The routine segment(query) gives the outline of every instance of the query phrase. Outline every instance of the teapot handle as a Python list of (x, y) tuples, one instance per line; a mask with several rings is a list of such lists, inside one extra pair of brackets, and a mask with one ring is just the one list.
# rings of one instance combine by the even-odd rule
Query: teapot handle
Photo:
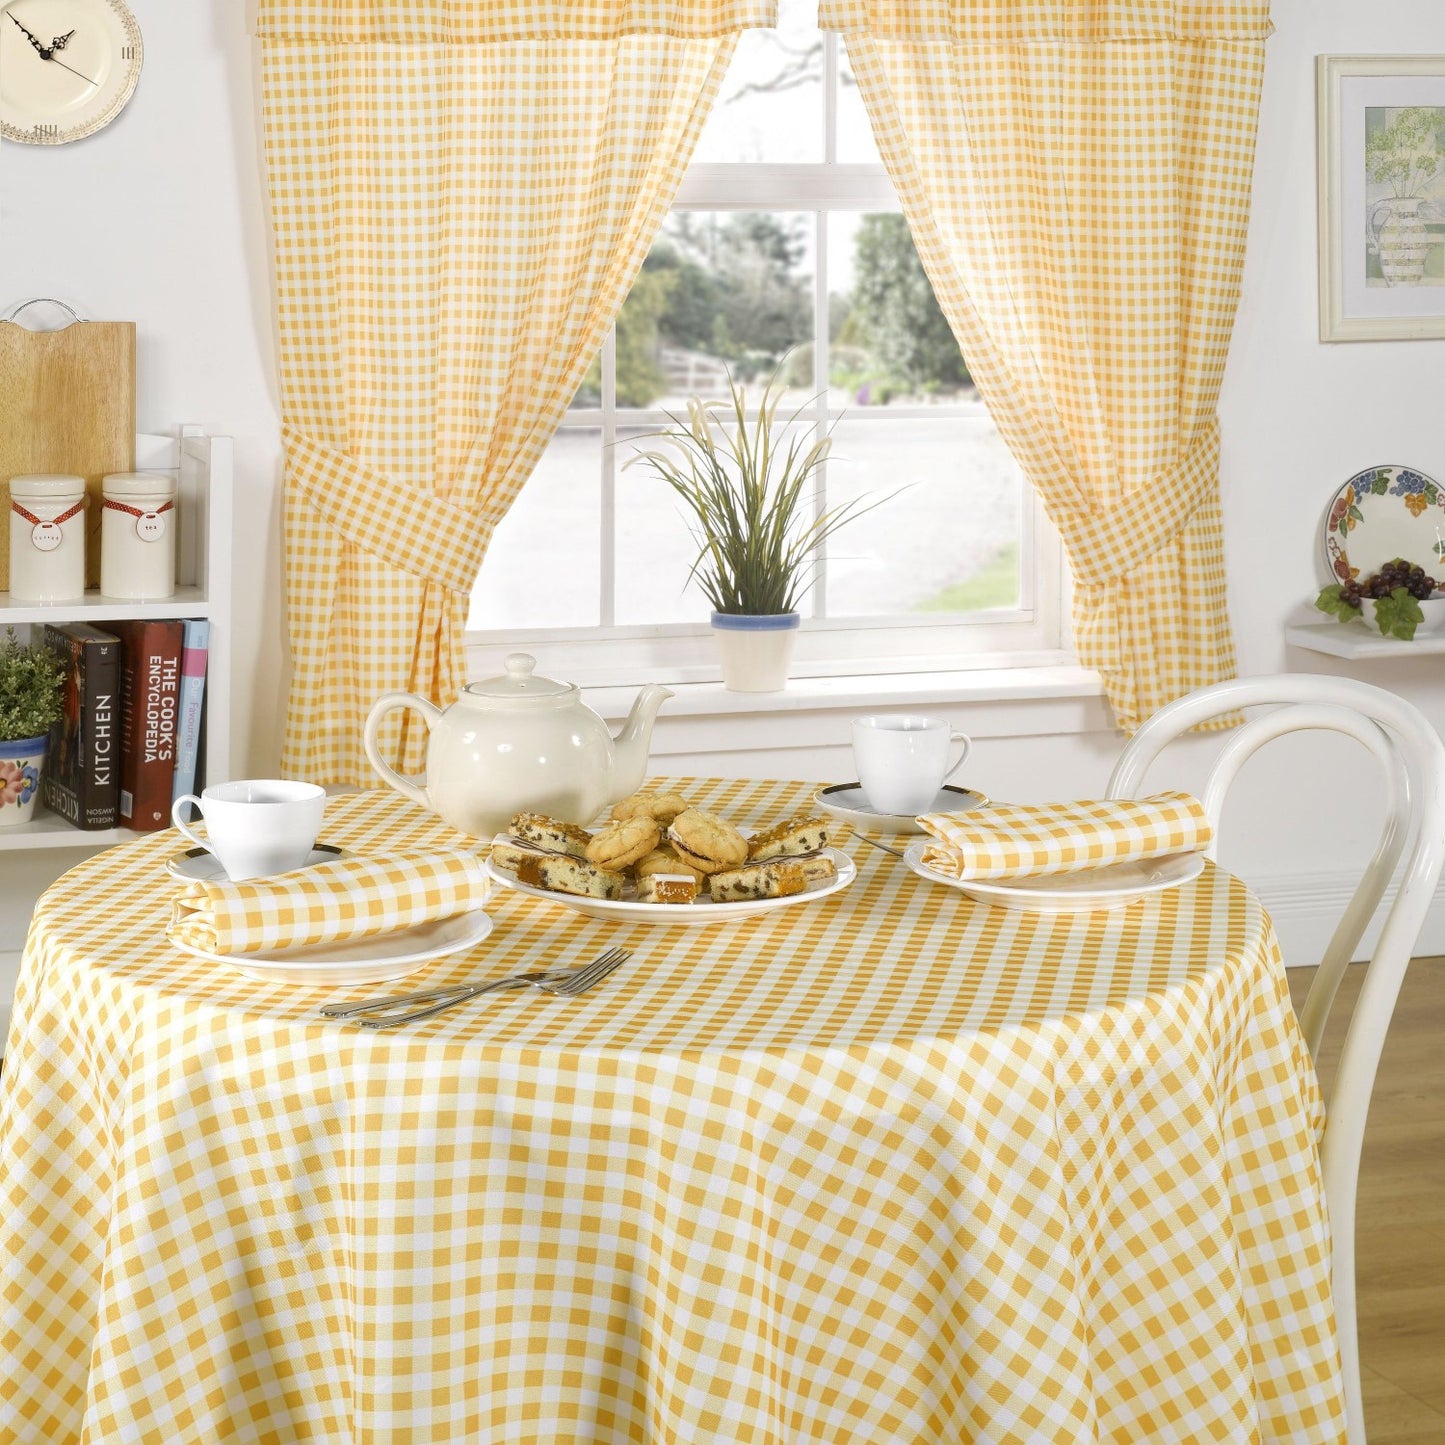
[(397, 707), (408, 707), (422, 713), (430, 730), (442, 716), (442, 710), (428, 700), (407, 692), (394, 692), (382, 695), (373, 706), (365, 724), (363, 740), (366, 755), (375, 771), (395, 790), (429, 810), (434, 808), (426, 790), (399, 773), (381, 757), (377, 739), (385, 715)]

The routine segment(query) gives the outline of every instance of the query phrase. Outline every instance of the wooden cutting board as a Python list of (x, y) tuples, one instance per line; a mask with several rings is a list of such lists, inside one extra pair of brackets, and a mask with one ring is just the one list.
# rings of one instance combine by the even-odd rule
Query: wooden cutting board
[(98, 586), (100, 565), (101, 479), (106, 473), (134, 471), (135, 407), (135, 323), (126, 322), (77, 321), (59, 330), (37, 331), (11, 320), (0, 321), (0, 398), (4, 398), (4, 414), (0, 421), (0, 592), (9, 589), (10, 477), (38, 473), (63, 473), (84, 476), (87, 484), (87, 586)]

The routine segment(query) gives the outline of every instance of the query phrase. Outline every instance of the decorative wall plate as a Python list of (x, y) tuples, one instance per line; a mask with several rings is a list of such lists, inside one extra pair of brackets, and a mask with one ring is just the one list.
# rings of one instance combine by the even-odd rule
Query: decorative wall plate
[(1365, 578), (1396, 557), (1425, 567), (1428, 574), (1440, 577), (1445, 568), (1445, 488), (1423, 473), (1410, 467), (1390, 465), (1367, 468), (1354, 476), (1335, 494), (1328, 511), (1324, 536), (1325, 559), (1333, 580), (1342, 582), (1354, 577)]

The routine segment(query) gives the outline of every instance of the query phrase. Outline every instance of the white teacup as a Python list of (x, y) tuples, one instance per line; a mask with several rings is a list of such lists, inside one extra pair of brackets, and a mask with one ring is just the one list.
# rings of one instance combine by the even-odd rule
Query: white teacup
[[(853, 750), (860, 786), (871, 807), (883, 815), (916, 815), (932, 807), (944, 783), (960, 769), (971, 751), (971, 740), (964, 734), (953, 731), (947, 720), (917, 715), (871, 715), (853, 719)], [(950, 767), (948, 757), (950, 742), (962, 743), (962, 751)]]
[[(199, 797), (190, 793), (174, 800), (171, 820), (182, 834), (217, 857), (230, 880), (239, 881), (283, 873), (302, 867), (311, 855), (320, 829), (326, 797), (323, 787), (308, 783), (275, 779), (250, 779), (208, 786)], [(187, 803), (203, 816), (208, 837), (198, 836), (182, 818)]]

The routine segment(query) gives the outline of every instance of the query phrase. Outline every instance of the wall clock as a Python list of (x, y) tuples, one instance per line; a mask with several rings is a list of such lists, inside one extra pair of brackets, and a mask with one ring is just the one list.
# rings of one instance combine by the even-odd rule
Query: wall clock
[(142, 40), (137, 22), (122, 0), (0, 0), (0, 137), (29, 144), (61, 144), (91, 135), (114, 119), (132, 95), (142, 66)]

